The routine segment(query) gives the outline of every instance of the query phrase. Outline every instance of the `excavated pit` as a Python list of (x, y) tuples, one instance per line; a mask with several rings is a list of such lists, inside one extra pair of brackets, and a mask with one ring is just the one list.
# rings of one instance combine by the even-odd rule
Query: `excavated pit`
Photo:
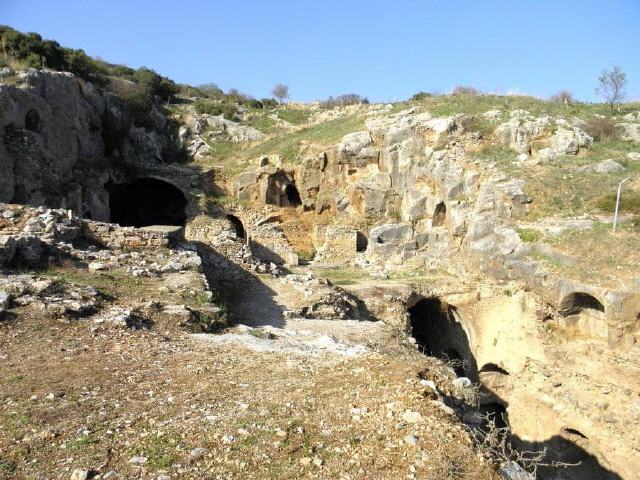
[(187, 200), (181, 190), (168, 182), (152, 178), (142, 178), (130, 182), (118, 184), (109, 183), (105, 186), (109, 194), (110, 222), (125, 226), (141, 227), (155, 225), (169, 225), (180, 226), (185, 225)]
[(469, 377), (472, 381), (477, 381), (477, 365), (471, 350), (468, 336), (461, 323), (457, 320), (455, 307), (448, 304), (435, 297), (421, 299), (408, 310), (412, 334), (418, 345), (425, 354), (437, 357), (452, 363), (457, 375)]

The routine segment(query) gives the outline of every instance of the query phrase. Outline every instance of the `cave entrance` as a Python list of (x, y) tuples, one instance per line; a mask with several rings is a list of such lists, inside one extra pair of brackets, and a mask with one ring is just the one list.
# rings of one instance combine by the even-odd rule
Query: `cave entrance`
[(288, 175), (281, 171), (279, 171), (269, 176), (267, 183), (267, 186), (265, 200), (266, 203), (282, 207), (296, 207), (302, 205), (302, 202), (300, 194), (295, 184)]
[(408, 309), (409, 318), (412, 334), (420, 348), (428, 355), (438, 357), (448, 362), (459, 376), (468, 376), (472, 381), (477, 381), (477, 366), (471, 350), (468, 337), (462, 326), (456, 319), (455, 307), (450, 305), (436, 297), (430, 297), (418, 301), (415, 305)]
[(559, 310), (559, 313), (563, 316), (575, 315), (580, 313), (584, 310), (589, 309), (604, 312), (605, 310), (604, 306), (598, 299), (591, 295), (584, 292), (575, 292), (565, 296), (561, 302)]
[(356, 251), (359, 252), (364, 252), (367, 250), (368, 246), (368, 239), (365, 234), (359, 231), (357, 231), (356, 240)]
[(444, 225), (446, 216), (446, 206), (444, 202), (439, 202), (436, 206), (434, 212), (432, 222), (432, 226), (440, 226)]
[(187, 199), (180, 189), (168, 182), (152, 178), (142, 178), (130, 182), (119, 184), (114, 184), (110, 182), (105, 186), (109, 193), (110, 222), (125, 226), (141, 227), (155, 225), (184, 225), (186, 220), (186, 213)]
[(226, 219), (232, 224), (234, 231), (236, 235), (239, 239), (246, 239), (246, 231), (242, 222), (238, 217), (230, 214), (226, 215)]
[(288, 203), (292, 206), (296, 207), (302, 204), (301, 198), (298, 190), (294, 184), (291, 183), (285, 186), (285, 193)]
[(40, 120), (40, 116), (38, 112), (34, 109), (30, 109), (25, 116), (25, 129), (35, 132), (40, 132), (41, 127)]

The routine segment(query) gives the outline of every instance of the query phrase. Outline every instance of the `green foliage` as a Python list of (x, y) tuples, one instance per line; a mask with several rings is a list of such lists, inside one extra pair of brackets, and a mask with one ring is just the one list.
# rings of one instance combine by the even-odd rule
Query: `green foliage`
[(197, 112), (201, 114), (208, 114), (217, 116), (222, 115), (229, 120), (233, 120), (237, 119), (237, 106), (231, 103), (213, 101), (211, 100), (200, 99), (195, 102), (194, 106)]
[(420, 91), (412, 96), (410, 100), (413, 101), (421, 101), (433, 96), (433, 94), (426, 92)]
[(322, 103), (323, 108), (330, 109), (336, 107), (343, 107), (348, 105), (359, 104), (369, 104), (369, 100), (367, 98), (355, 93), (348, 93), (350, 94), (345, 94), (334, 97), (332, 96), (323, 102)]
[(522, 241), (526, 243), (533, 243), (537, 241), (541, 238), (542, 234), (538, 231), (533, 229), (523, 228), (518, 228), (517, 231)]
[(310, 115), (310, 111), (305, 109), (291, 108), (285, 108), (277, 110), (278, 117), (285, 121), (294, 125), (299, 125), (307, 122)]
[[(621, 195), (619, 208), (621, 212), (631, 213), (636, 215), (640, 215), (640, 192), (634, 191), (623, 191)], [(615, 208), (617, 193), (618, 192), (605, 195), (601, 197), (596, 201), (596, 205), (599, 209), (609, 213), (614, 212)]]

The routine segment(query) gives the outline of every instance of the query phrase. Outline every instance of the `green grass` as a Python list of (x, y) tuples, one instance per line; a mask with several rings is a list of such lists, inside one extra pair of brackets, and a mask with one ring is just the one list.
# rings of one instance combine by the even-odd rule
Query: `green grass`
[(78, 449), (86, 446), (91, 445), (98, 443), (98, 440), (90, 436), (82, 437), (67, 442), (67, 448), (72, 449)]
[(523, 228), (518, 228), (517, 231), (522, 241), (526, 243), (533, 243), (539, 240), (542, 236), (541, 232), (533, 229)]
[(306, 123), (311, 115), (311, 111), (307, 109), (289, 108), (281, 108), (276, 111), (279, 118), (291, 124), (296, 125), (300, 125)]
[(271, 134), (278, 131), (275, 120), (269, 117), (267, 114), (260, 112), (252, 115), (246, 123), (247, 125), (257, 129), (258, 130), (267, 135)]
[[(586, 118), (595, 114), (603, 115), (608, 117), (613, 116), (607, 104), (586, 104), (581, 103), (571, 106), (567, 106), (546, 100), (528, 96), (504, 95), (463, 95), (432, 96), (420, 101), (406, 103), (417, 106), (420, 110), (429, 112), (436, 116), (449, 116), (457, 113), (480, 114), (490, 110), (498, 109), (507, 113), (515, 109), (524, 109), (538, 116), (546, 114), (556, 116)], [(622, 105), (620, 113), (614, 111), (614, 114), (623, 114), (640, 109), (640, 104), (636, 102)]]
[(341, 117), (340, 118), (305, 128), (299, 131), (278, 136), (266, 140), (248, 148), (240, 153), (240, 157), (246, 159), (254, 159), (263, 154), (278, 154), (287, 162), (298, 163), (301, 159), (299, 152), (300, 143), (304, 141), (316, 144), (320, 146), (328, 146), (338, 142), (344, 135), (364, 128), (364, 118), (357, 115)]
[[(621, 194), (619, 209), (621, 213), (631, 213), (635, 215), (640, 215), (640, 192), (634, 191), (628, 191)], [(596, 202), (596, 206), (603, 211), (608, 212), (614, 212), (615, 208), (617, 193), (612, 192), (599, 198)]]
[(315, 270), (316, 274), (329, 280), (335, 285), (352, 285), (357, 284), (363, 281), (371, 280), (370, 276), (366, 271), (355, 268), (324, 268)]

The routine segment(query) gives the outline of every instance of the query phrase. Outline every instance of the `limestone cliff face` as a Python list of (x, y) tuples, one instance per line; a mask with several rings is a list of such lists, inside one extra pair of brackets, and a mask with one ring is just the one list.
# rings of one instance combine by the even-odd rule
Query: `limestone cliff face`
[(67, 73), (31, 70), (13, 74), (0, 88), (0, 201), (68, 208), (79, 214), (106, 221), (109, 217), (108, 194), (104, 185), (111, 180), (116, 183), (128, 177), (136, 165), (159, 164), (169, 160), (172, 152), (176, 151), (176, 141), (170, 133), (170, 121), (157, 110), (151, 112), (144, 127), (136, 126), (124, 102), (118, 97), (101, 91), (91, 84), (80, 80)]

